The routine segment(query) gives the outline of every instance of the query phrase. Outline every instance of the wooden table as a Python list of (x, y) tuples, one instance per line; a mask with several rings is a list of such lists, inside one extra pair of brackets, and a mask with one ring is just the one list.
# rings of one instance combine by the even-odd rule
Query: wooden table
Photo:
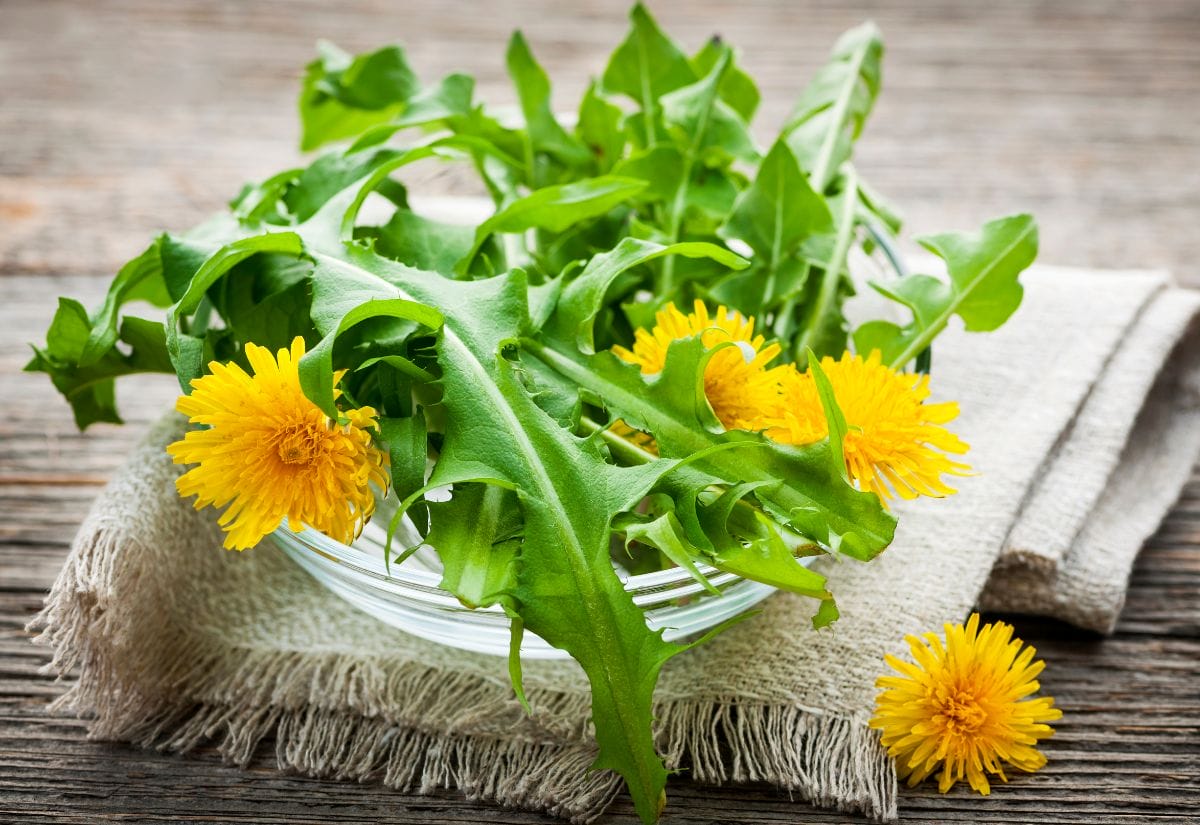
[[(183, 229), (222, 205), (246, 179), (263, 177), (295, 158), (297, 77), (319, 36), (355, 51), (399, 38), (426, 79), (457, 68), (477, 74), (484, 99), (511, 102), (503, 71), (503, 36), (520, 24), (555, 78), (560, 102), (574, 99), (624, 29), (622, 3), (507, 0), (476, 9), (431, 2), (202, 2), (3, 0), (0, 15), (0, 453), (0, 820), (26, 822), (550, 822), (541, 816), (472, 805), (457, 795), (409, 796), (385, 789), (277, 775), (264, 758), (249, 772), (223, 766), (211, 752), (178, 758), (85, 740), (83, 722), (46, 713), (45, 705), (64, 688), (37, 672), (47, 653), (30, 645), (23, 627), (38, 607), (91, 500), (141, 430), (171, 399), (170, 380), (131, 381), (120, 390), (129, 427), (98, 426), (82, 437), (44, 376), (18, 373), (62, 293), (94, 304), (108, 275), (159, 229)], [(1195, 0), (966, 3), (893, 0), (856, 10), (837, 0), (736, 4), (696, 0), (654, 4), (662, 22), (690, 46), (717, 31), (745, 51), (745, 62), (764, 87), (763, 125), (776, 126), (840, 30), (871, 14), (891, 44), (883, 98), (860, 152), (861, 171), (904, 208), (913, 232), (974, 225), (992, 215), (1029, 208), (1041, 219), (1044, 262), (1173, 268), (1185, 282), (1200, 284), (1200, 5)], [(1052, 622), (1017, 619), (1018, 630), (1050, 661), (1042, 683), (1065, 711), (1043, 772), (997, 788), (988, 799), (924, 789), (903, 794), (902, 809), (907, 822), (1098, 822), (1189, 821), (1200, 808), (1200, 476), (1196, 476), (1139, 561), (1118, 633), (1103, 640)], [(711, 788), (675, 781), (665, 822), (836, 822), (850, 818), (809, 808), (767, 788)], [(620, 801), (606, 822), (633, 823), (630, 804)]]

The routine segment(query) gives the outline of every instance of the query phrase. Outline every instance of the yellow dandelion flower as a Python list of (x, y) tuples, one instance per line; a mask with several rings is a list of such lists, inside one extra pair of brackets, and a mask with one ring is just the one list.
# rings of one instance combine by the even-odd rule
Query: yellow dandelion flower
[(881, 676), (875, 685), (885, 690), (879, 695), (870, 727), (882, 730), (882, 742), (895, 762), (898, 775), (912, 787), (940, 768), (939, 791), (944, 793), (964, 777), (973, 789), (984, 795), (990, 793), (989, 773), (1007, 782), (1002, 763), (1028, 773), (1045, 766), (1046, 758), (1035, 746), (1054, 732), (1047, 723), (1063, 716), (1050, 697), (1028, 698), (1040, 688), (1036, 678), (1044, 667), (1044, 661), (1034, 661), (1035, 649), (1013, 638), (1013, 626), (1000, 622), (979, 627), (980, 617), (974, 613), (966, 624), (945, 625), (945, 643), (934, 633), (906, 637), (916, 664), (888, 655), (884, 659), (900, 676)]
[[(965, 453), (969, 446), (942, 426), (958, 415), (957, 403), (924, 403), (930, 392), (928, 375), (898, 372), (882, 364), (878, 350), (865, 359), (847, 352), (837, 362), (827, 356), (820, 361), (849, 427), (843, 445), (848, 474), (860, 489), (875, 492), (886, 505), (893, 489), (901, 498), (910, 499), (923, 495), (940, 497), (956, 492), (941, 480), (942, 474), (965, 475), (970, 467), (945, 455)], [(782, 378), (783, 398), (776, 425), (766, 433), (777, 441), (795, 444), (812, 443), (828, 436), (827, 425), (813, 377), (793, 369)]]
[(632, 350), (617, 346), (612, 351), (626, 362), (640, 365), (643, 375), (657, 374), (664, 368), (668, 349), (672, 342), (699, 335), (704, 346), (711, 349), (725, 343), (732, 343), (713, 354), (706, 366), (704, 378), (705, 394), (717, 418), (726, 429), (762, 430), (766, 425), (763, 412), (777, 407), (779, 391), (778, 372), (765, 366), (781, 352), (778, 344), (765, 345), (764, 336), (754, 334), (754, 321), (721, 306), (711, 318), (704, 303), (697, 299), (692, 313), (685, 315), (671, 303), (656, 314), (656, 326), (651, 330), (637, 329)]
[(370, 431), (377, 428), (375, 409), (367, 407), (345, 411), (346, 424), (333, 423), (301, 390), (297, 366), (306, 349), (303, 339), (297, 336), (289, 349), (281, 349), (275, 358), (268, 349), (251, 344), (245, 346), (253, 377), (236, 364), (210, 363), (210, 374), (192, 381), (193, 393), (178, 398), (176, 409), (204, 428), (192, 430), (167, 448), (176, 463), (197, 465), (178, 478), (176, 485), (181, 497), (197, 496), (195, 507), (226, 508), (218, 520), (227, 534), (225, 548), (242, 550), (253, 546), (285, 520), (294, 532), (309, 526), (345, 543), (352, 541), (372, 514), (376, 503), (372, 486), (387, 489), (387, 456), (373, 444)]

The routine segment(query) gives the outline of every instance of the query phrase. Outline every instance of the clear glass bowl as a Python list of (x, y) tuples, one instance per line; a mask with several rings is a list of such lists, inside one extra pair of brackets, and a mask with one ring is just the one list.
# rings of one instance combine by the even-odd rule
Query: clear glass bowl
[[(326, 588), (373, 617), (414, 635), (455, 648), (496, 655), (507, 655), (510, 636), (509, 620), (500, 608), (468, 609), (447, 591), (440, 589), (441, 565), (434, 549), (424, 545), (400, 564), (384, 565), (387, 513), (379, 513), (352, 545), (342, 544), (312, 529), (294, 533), (285, 526), (271, 534), (275, 544)], [(699, 564), (702, 573), (722, 594), (718, 597), (708, 593), (682, 567), (629, 577), (617, 568), (635, 604), (645, 611), (647, 623), (652, 629), (662, 629), (667, 640), (685, 639), (703, 632), (749, 609), (774, 591), (772, 587)], [(521, 648), (522, 657), (533, 659), (567, 658), (567, 654), (526, 631)], [(406, 518), (395, 535), (393, 547), (410, 547), (421, 540), (412, 524)]]
[[(347, 546), (311, 529), (295, 534), (284, 525), (271, 535), (276, 545), (330, 591), (379, 620), (413, 635), (456, 648), (500, 656), (508, 655), (511, 623), (500, 608), (467, 609), (450, 593), (439, 587), (442, 566), (434, 548), (424, 545), (401, 563), (385, 566), (386, 525), (395, 500), (380, 502), (380, 511), (352, 545)], [(749, 609), (771, 594), (775, 588), (699, 564), (700, 572), (721, 594), (710, 594), (681, 567), (632, 576), (616, 568), (635, 604), (644, 610), (648, 627), (662, 630), (667, 641), (692, 638)], [(888, 281), (902, 276), (901, 261), (886, 233), (867, 227), (875, 246), (869, 255), (856, 243), (847, 264), (857, 286), (864, 287), (866, 280)], [(859, 318), (888, 318), (902, 322), (896, 311), (898, 305), (862, 287), (846, 308), (852, 324)], [(524, 633), (521, 656), (532, 659), (567, 658), (567, 654), (529, 632)], [(413, 524), (405, 518), (396, 533), (393, 548), (413, 547), (421, 541)], [(441, 209), (449, 215), (466, 212), (467, 199), (456, 199)], [(798, 559), (803, 564), (812, 563), (812, 557)]]

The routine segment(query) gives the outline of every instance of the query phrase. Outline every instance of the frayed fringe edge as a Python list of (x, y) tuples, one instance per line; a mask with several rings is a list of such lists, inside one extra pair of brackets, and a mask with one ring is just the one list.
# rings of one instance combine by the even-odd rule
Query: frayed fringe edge
[[(120, 642), (134, 616), (115, 594), (133, 591), (115, 560), (135, 542), (121, 525), (90, 517), (32, 629), (42, 631), (36, 641), (55, 649), (47, 671), (61, 675), (78, 668), (78, 682), (52, 706), (92, 716), (89, 736), (182, 753), (211, 740), (225, 759), (245, 766), (265, 739), (274, 734), (278, 767), (313, 776), (381, 782), (390, 787), (427, 794), (439, 788), (459, 789), (471, 799), (539, 810), (583, 824), (598, 818), (620, 789), (620, 779), (608, 771), (589, 771), (596, 754), (588, 728), (589, 705), (586, 695), (551, 692), (530, 693), (536, 716), (525, 718), (508, 687), (411, 663), (399, 664), (293, 651), (247, 651), (233, 668), (227, 651), (211, 649), (183, 628), (163, 628), (150, 645), (143, 638), (135, 650)], [(753, 704), (730, 700), (673, 700), (656, 706), (658, 746), (668, 766), (707, 784), (767, 782), (819, 805), (890, 821), (896, 819), (897, 781), (889, 759), (863, 721), (792, 706)]]

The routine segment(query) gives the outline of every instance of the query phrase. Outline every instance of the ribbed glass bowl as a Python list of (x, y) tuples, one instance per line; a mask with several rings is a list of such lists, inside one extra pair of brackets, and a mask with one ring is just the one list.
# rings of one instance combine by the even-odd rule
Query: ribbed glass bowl
[[(440, 588), (441, 564), (434, 549), (424, 544), (400, 564), (385, 565), (386, 520), (381, 512), (352, 545), (344, 545), (312, 529), (294, 533), (285, 526), (271, 534), (276, 545), (329, 590), (375, 618), (411, 634), (455, 648), (496, 655), (507, 655), (510, 641), (510, 622), (500, 608), (467, 609), (450, 593)], [(645, 611), (647, 624), (653, 629), (662, 629), (667, 640), (689, 639), (747, 610), (774, 591), (771, 587), (699, 564), (703, 576), (720, 591), (720, 597), (710, 594), (681, 567), (631, 577), (618, 569), (635, 604)], [(526, 631), (521, 648), (521, 657), (533, 659), (567, 658), (567, 654)], [(410, 521), (405, 520), (397, 531), (392, 548), (412, 546), (421, 540)]]
[[(435, 549), (424, 544), (400, 564), (385, 565), (386, 526), (396, 502), (380, 501), (380, 511), (355, 542), (347, 546), (311, 529), (295, 534), (284, 525), (271, 535), (277, 546), (329, 590), (379, 620), (414, 635), (455, 648), (502, 656), (508, 654), (511, 624), (500, 608), (468, 609), (439, 585), (442, 567)], [(684, 640), (700, 634), (756, 605), (775, 589), (698, 563), (699, 570), (721, 595), (710, 594), (681, 567), (632, 576), (616, 568), (635, 604), (644, 611), (649, 628), (662, 630), (666, 640)], [(869, 280), (888, 281), (903, 276), (901, 261), (885, 233), (869, 231), (875, 246), (869, 255), (856, 243), (848, 260), (848, 268), (860, 290), (845, 308), (853, 325), (860, 319), (896, 317), (896, 303), (884, 300), (864, 283)], [(486, 217), (488, 204), (465, 199), (447, 199), (428, 211), (442, 220)], [(532, 659), (567, 658), (567, 654), (526, 631), (521, 648), (522, 657)], [(405, 518), (394, 537), (393, 549), (417, 546), (421, 539), (412, 523)], [(804, 564), (812, 563), (812, 557), (799, 559)]]

